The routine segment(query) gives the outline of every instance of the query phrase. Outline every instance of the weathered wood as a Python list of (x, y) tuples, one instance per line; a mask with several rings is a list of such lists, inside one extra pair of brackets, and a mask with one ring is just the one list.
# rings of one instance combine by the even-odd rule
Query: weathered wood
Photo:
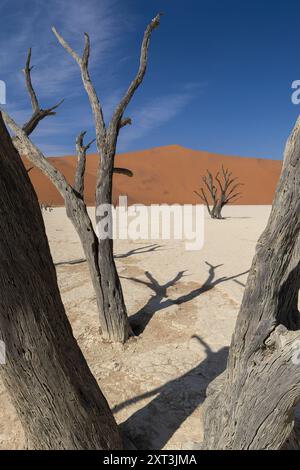
[(73, 188), (83, 200), (84, 196), (84, 179), (86, 164), (86, 155), (87, 151), (95, 141), (95, 139), (91, 140), (88, 144), (84, 145), (83, 140), (86, 133), (85, 131), (79, 134), (76, 140), (76, 144), (77, 158), (78, 159)]
[[(80, 238), (88, 264), (96, 296), (103, 337), (108, 340), (125, 342), (131, 333), (121, 285), (113, 257), (113, 241), (108, 239), (98, 240), (89, 217), (83, 200), (84, 194), (84, 177), (86, 162), (86, 152), (91, 143), (84, 147), (83, 141), (84, 133), (79, 134), (76, 143), (78, 162), (74, 184), (70, 186), (60, 171), (54, 168), (28, 137), (32, 129), (25, 126), (21, 129), (7, 113), (3, 113), (5, 121), (15, 133), (14, 142), (15, 147), (39, 168), (53, 183), (64, 198), (68, 217), (70, 218)], [(121, 128), (132, 123), (130, 118), (123, 118), (124, 113), (134, 93), (141, 83), (146, 72), (149, 44), (152, 31), (159, 25), (161, 15), (157, 15), (151, 22), (146, 29), (142, 43), (139, 70), (120, 103), (117, 107), (108, 129), (106, 129), (102, 108), (88, 70), (90, 51), (90, 40), (88, 34), (84, 34), (85, 40), (83, 53), (80, 57), (53, 27), (52, 29), (59, 42), (77, 63), (80, 69), (83, 84), (88, 96), (94, 117), (97, 148), (99, 156), (99, 166), (96, 185), (96, 224), (102, 220), (97, 216), (100, 208), (106, 205), (112, 205), (112, 179), (114, 173), (124, 174), (132, 177), (132, 172), (126, 169), (114, 167), (117, 139)], [(31, 50), (29, 50), (25, 71), (27, 87), (30, 95), (34, 114), (39, 115), (41, 110), (31, 80)], [(109, 214), (110, 224), (112, 229), (112, 215), (110, 206)], [(56, 108), (50, 108), (48, 115)]]
[(300, 399), (300, 365), (297, 361), (297, 347), (299, 359), (300, 334), (299, 327), (298, 296), (300, 285), (300, 245), (299, 241), (300, 225), (300, 118), (287, 142), (284, 164), (267, 227), (258, 241), (256, 252), (249, 275), (235, 329), (231, 344), (227, 368), (224, 374), (211, 384), (206, 403), (204, 449), (280, 449), (291, 433), (294, 423), (294, 410)]
[[(102, 108), (96, 92), (89, 75), (88, 67), (90, 52), (90, 42), (89, 37), (85, 32), (85, 41), (83, 54), (81, 58), (57, 31), (52, 27), (53, 32), (61, 45), (73, 58), (77, 63), (80, 69), (83, 84), (88, 96), (94, 117), (97, 148), (99, 156), (99, 165), (96, 186), (96, 223), (100, 224), (102, 219), (99, 214), (102, 207), (110, 207), (106, 217), (112, 231), (112, 185), (117, 141), (120, 129), (132, 121), (128, 118), (123, 118), (124, 113), (134, 94), (142, 82), (146, 72), (148, 57), (148, 52), (151, 35), (154, 29), (158, 27), (160, 22), (160, 15), (157, 15), (147, 27), (142, 42), (139, 67), (137, 73), (115, 111), (108, 127), (105, 125)], [(128, 321), (127, 313), (122, 290), (113, 255), (113, 240), (108, 238), (100, 239), (98, 245), (98, 263), (100, 274), (101, 290), (103, 294), (103, 303), (109, 334), (115, 339), (126, 341), (131, 331)]]
[(1, 292), (0, 305), (0, 337), (6, 346), (6, 364), (0, 367), (0, 373), (24, 428), (29, 447), (35, 449), (122, 449), (122, 442), (115, 421), (106, 401), (88, 367), (74, 337), (61, 300), (54, 267), (37, 198), (22, 162), (13, 145), (0, 115), (0, 288)]
[(51, 116), (56, 114), (55, 110), (62, 104), (64, 100), (61, 101), (55, 105), (47, 109), (42, 109), (39, 104), (36, 94), (32, 85), (31, 74), (32, 67), (31, 66), (31, 47), (28, 52), (26, 64), (24, 71), (27, 89), (29, 93), (31, 101), (33, 112), (31, 117), (28, 122), (24, 124), (23, 129), (27, 135), (31, 134), (37, 126), (41, 120), (48, 116)]
[[(82, 198), (66, 180), (62, 173), (57, 169), (53, 167), (49, 161), (29, 138), (22, 129), (18, 127), (11, 117), (7, 113), (3, 111), (3, 116), (5, 121), (15, 133), (19, 145), (27, 150), (27, 158), (35, 164), (52, 182), (65, 200), (66, 212), (68, 216), (75, 228), (80, 239), (87, 261), (92, 282), (94, 288), (100, 321), (101, 329), (103, 338), (107, 340), (123, 342), (127, 340), (130, 330), (127, 315), (122, 317), (122, 322), (120, 321), (118, 311), (108, 307), (107, 301), (105, 299), (105, 293), (106, 285), (103, 281), (99, 265), (103, 263), (103, 260), (99, 259), (99, 242), (85, 204)], [(110, 304), (115, 308), (115, 303)], [(118, 301), (117, 295), (115, 300)]]

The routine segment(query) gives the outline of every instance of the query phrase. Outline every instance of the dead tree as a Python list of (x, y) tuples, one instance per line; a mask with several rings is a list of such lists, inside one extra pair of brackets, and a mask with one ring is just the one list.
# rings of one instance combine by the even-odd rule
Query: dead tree
[(106, 401), (99, 388), (74, 337), (61, 300), (54, 267), (37, 198), (22, 162), (5, 127), (0, 113), (0, 284), (1, 295), (0, 310), (0, 338), (6, 345), (6, 363), (0, 366), (0, 373), (23, 426), (29, 447), (35, 449), (122, 449), (122, 443), (115, 421)]
[[(113, 238), (98, 238), (95, 232), (84, 202), (83, 193), (86, 152), (91, 144), (83, 145), (84, 132), (80, 134), (77, 139), (78, 164), (74, 184), (70, 185), (59, 171), (53, 167), (38, 148), (32, 142), (28, 137), (29, 131), (33, 126), (25, 125), (21, 130), (7, 113), (3, 113), (4, 119), (15, 134), (14, 142), (19, 151), (25, 153), (28, 159), (32, 162), (51, 180), (65, 200), (66, 211), (80, 238), (88, 264), (96, 296), (103, 338), (113, 341), (126, 342), (131, 332), (121, 285), (113, 257)], [(132, 176), (130, 170), (114, 167), (117, 139), (121, 128), (132, 123), (130, 118), (123, 118), (124, 113), (132, 97), (143, 80), (146, 71), (150, 38), (153, 30), (159, 25), (161, 15), (157, 15), (151, 22), (146, 29), (142, 43), (139, 69), (136, 76), (116, 109), (109, 126), (105, 125), (102, 109), (94, 87), (90, 78), (88, 69), (90, 52), (90, 42), (88, 34), (85, 34), (85, 45), (81, 58), (53, 28), (54, 33), (61, 44), (71, 55), (79, 66), (84, 87), (87, 93), (93, 113), (95, 123), (96, 141), (99, 157), (99, 166), (96, 184), (96, 224), (101, 223), (102, 218), (98, 214), (102, 206), (112, 204), (112, 181), (114, 172)], [(34, 113), (39, 116), (44, 114), (39, 113), (39, 104), (32, 85), (30, 61), (31, 52), (29, 51), (25, 72), (27, 87), (31, 97)], [(110, 208), (108, 215), (109, 224), (112, 231), (112, 213)]]
[(195, 194), (200, 197), (203, 202), (205, 203), (210, 216), (214, 219), (222, 219), (222, 210), (224, 206), (230, 202), (236, 201), (240, 196), (241, 192), (237, 192), (237, 188), (243, 184), (237, 182), (238, 177), (232, 177), (232, 173), (228, 169), (224, 169), (223, 164), (222, 166), (221, 176), (219, 172), (213, 177), (212, 173), (207, 170), (207, 174), (202, 177), (205, 188), (201, 187), (200, 192), (194, 191)]
[(299, 118), (286, 146), (284, 164), (267, 227), (259, 239), (244, 294), (231, 344), (228, 362), (226, 371), (211, 384), (206, 402), (205, 431), (203, 449), (280, 449), (290, 435), (294, 424), (294, 410), (300, 399), (300, 327), (298, 305), (298, 297), (300, 284), (300, 120)]
[(95, 89), (90, 78), (88, 67), (90, 52), (90, 42), (89, 37), (85, 32), (85, 43), (82, 58), (78, 55), (57, 31), (53, 27), (53, 32), (61, 45), (72, 57), (78, 65), (80, 69), (82, 81), (90, 102), (95, 122), (96, 141), (99, 158), (99, 166), (96, 184), (96, 224), (100, 225), (103, 219), (101, 213), (104, 206), (108, 209), (107, 217), (109, 228), (107, 237), (99, 237), (97, 251), (100, 280), (102, 288), (103, 307), (106, 317), (110, 323), (108, 330), (111, 336), (122, 341), (127, 339), (128, 333), (127, 314), (120, 281), (116, 268), (113, 255), (113, 241), (109, 234), (112, 230), (112, 187), (114, 164), (117, 141), (120, 129), (131, 123), (130, 118), (124, 118), (125, 111), (135, 92), (142, 82), (146, 72), (150, 38), (153, 31), (160, 24), (160, 15), (157, 15), (150, 23), (146, 29), (142, 43), (139, 68), (137, 74), (116, 109), (110, 123), (107, 128), (104, 120), (102, 108)]

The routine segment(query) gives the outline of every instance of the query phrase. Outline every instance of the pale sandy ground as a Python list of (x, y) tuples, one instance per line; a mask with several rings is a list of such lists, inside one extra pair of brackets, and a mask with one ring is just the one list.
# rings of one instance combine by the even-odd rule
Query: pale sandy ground
[[(116, 263), (122, 280), (127, 308), (139, 334), (124, 346), (101, 343), (94, 296), (89, 277), (86, 263), (72, 265), (62, 264), (57, 266), (58, 279), (64, 304), (75, 335), (95, 377), (106, 396), (117, 420), (140, 448), (153, 449), (186, 449), (202, 439), (202, 418), (206, 389), (211, 380), (222, 371), (225, 366), (227, 352), (239, 307), (257, 239), (265, 227), (270, 210), (270, 206), (230, 206), (223, 212), (228, 218), (222, 221), (205, 219), (205, 242), (202, 251), (186, 251), (183, 241), (121, 240), (115, 242)], [(63, 207), (43, 214), (54, 260), (57, 263), (82, 257), (82, 250), (75, 231), (67, 219)], [(0, 449), (18, 449), (24, 446), (23, 435), (15, 413), (0, 383), (1, 404), (0, 415)]]

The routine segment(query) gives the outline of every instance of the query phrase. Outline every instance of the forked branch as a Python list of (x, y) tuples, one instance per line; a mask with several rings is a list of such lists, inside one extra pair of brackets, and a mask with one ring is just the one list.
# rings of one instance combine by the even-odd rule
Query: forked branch
[(62, 104), (64, 100), (62, 100), (58, 103), (51, 107), (46, 109), (41, 108), (32, 83), (31, 75), (31, 71), (33, 67), (31, 64), (31, 47), (28, 52), (26, 63), (24, 71), (27, 89), (30, 96), (31, 103), (33, 111), (31, 118), (23, 125), (23, 129), (26, 134), (29, 135), (33, 132), (41, 120), (48, 116), (54, 115), (56, 114), (55, 110)]
[[(243, 184), (241, 183), (236, 183), (238, 177), (232, 177), (232, 172), (222, 166), (221, 177), (219, 172), (213, 177), (212, 173), (207, 170), (207, 174), (201, 178), (205, 186), (200, 188), (200, 192), (194, 191), (195, 194), (201, 198), (201, 200), (205, 202), (208, 211), (211, 217), (214, 218), (221, 219), (222, 217), (221, 212), (223, 207), (230, 202), (236, 201), (240, 197), (241, 193), (236, 190)], [(210, 203), (212, 203), (212, 208), (210, 207)]]
[(148, 51), (152, 32), (160, 25), (161, 13), (159, 13), (150, 23), (147, 27), (145, 31), (141, 47), (140, 59), (139, 68), (137, 73), (134, 79), (131, 83), (124, 96), (117, 107), (111, 121), (110, 127), (113, 132), (118, 129), (124, 113), (135, 92), (139, 86), (142, 82), (146, 72), (148, 59)]
[[(61, 172), (49, 163), (49, 161), (43, 154), (37, 146), (32, 142), (23, 129), (19, 127), (6, 111), (2, 110), (2, 115), (5, 123), (14, 133), (19, 142), (22, 149), (26, 149), (27, 158), (48, 177), (53, 183), (64, 198), (65, 198), (67, 193), (73, 191), (73, 189), (67, 182), (65, 178)], [(13, 140), (14, 144), (15, 146), (15, 140)]]
[[(104, 120), (102, 108), (98, 97), (89, 75), (88, 66), (90, 51), (90, 39), (87, 33), (84, 34), (85, 38), (84, 50), (82, 56), (75, 52), (72, 48), (58, 32), (55, 27), (52, 27), (52, 31), (61, 45), (73, 58), (77, 63), (81, 71), (82, 81), (88, 95), (95, 121), (97, 145), (106, 134), (106, 128)], [(161, 14), (158, 14), (150, 23), (146, 29), (142, 43), (141, 49), (139, 69), (134, 79), (131, 83), (127, 91), (117, 107), (110, 124), (110, 130), (112, 135), (116, 136), (120, 128), (131, 123), (131, 119), (127, 118), (122, 120), (124, 112), (136, 90), (142, 82), (146, 72), (150, 39), (152, 31), (159, 26), (160, 22)]]
[(94, 117), (97, 143), (98, 144), (106, 133), (106, 128), (104, 120), (102, 108), (97, 95), (96, 91), (90, 78), (88, 67), (89, 63), (90, 49), (90, 41), (88, 33), (84, 33), (85, 42), (84, 43), (84, 49), (81, 58), (78, 53), (74, 51), (71, 47), (58, 32), (55, 27), (52, 27), (52, 30), (57, 39), (62, 46), (73, 58), (77, 63), (80, 69), (83, 84), (88, 96)]

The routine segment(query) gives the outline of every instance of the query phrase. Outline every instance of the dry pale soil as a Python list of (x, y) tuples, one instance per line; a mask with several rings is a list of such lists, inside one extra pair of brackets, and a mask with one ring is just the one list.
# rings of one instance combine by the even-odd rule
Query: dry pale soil
[[(184, 242), (179, 240), (116, 240), (115, 245), (116, 263), (120, 274), (129, 315), (135, 328), (136, 336), (123, 346), (104, 343), (101, 340), (94, 296), (86, 263), (66, 264), (72, 260), (82, 258), (82, 250), (75, 231), (67, 219), (63, 207), (43, 214), (64, 304), (75, 335), (93, 373), (106, 397), (117, 420), (139, 448), (152, 449), (190, 449), (193, 442), (199, 442), (202, 438), (203, 405), (207, 386), (225, 367), (228, 348), (257, 240), (265, 225), (270, 211), (270, 206), (231, 206), (223, 213), (228, 217), (221, 221), (205, 219), (205, 243), (201, 251), (186, 251)], [(1, 406), (0, 413), (0, 449), (21, 449), (24, 445), (22, 429), (2, 383), (0, 383)]]

